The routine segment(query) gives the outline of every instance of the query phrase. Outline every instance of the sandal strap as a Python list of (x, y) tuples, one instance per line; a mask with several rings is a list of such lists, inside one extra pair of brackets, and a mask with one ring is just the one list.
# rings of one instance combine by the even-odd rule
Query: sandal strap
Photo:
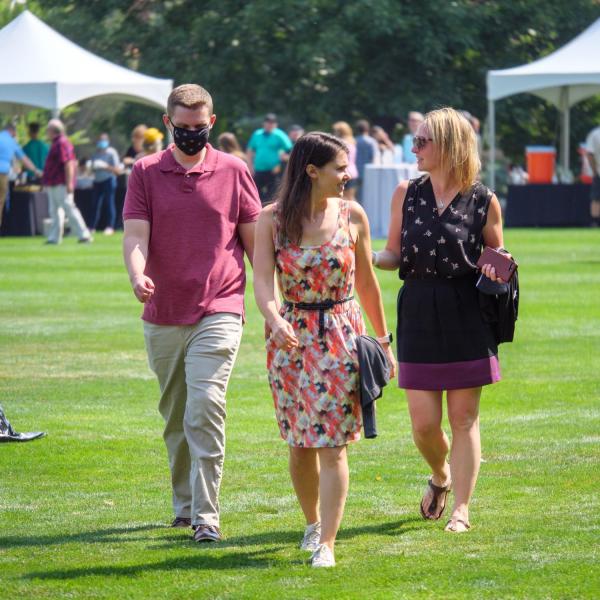
[(452, 483), (450, 482), (448, 485), (444, 486), (438, 486), (433, 483), (432, 478), (431, 476), (428, 481), (428, 484), (431, 489), (438, 495), (442, 494), (442, 493), (450, 491)]
[(452, 524), (461, 523), (466, 529), (470, 529), (471, 527), (469, 523), (463, 519), (459, 518), (452, 518), (447, 522), (446, 527), (447, 527)]

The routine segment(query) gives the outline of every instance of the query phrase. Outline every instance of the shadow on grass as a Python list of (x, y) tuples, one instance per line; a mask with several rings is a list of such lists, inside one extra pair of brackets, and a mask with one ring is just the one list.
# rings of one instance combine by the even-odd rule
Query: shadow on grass
[[(226, 538), (223, 542), (217, 545), (211, 544), (199, 545), (189, 541), (190, 548), (194, 548), (198, 553), (191, 556), (174, 558), (157, 562), (120, 566), (116, 565), (94, 566), (72, 569), (63, 569), (33, 572), (23, 576), (23, 579), (71, 579), (90, 576), (136, 576), (148, 571), (169, 571), (173, 569), (220, 570), (246, 568), (263, 569), (272, 567), (283, 561), (275, 554), (281, 549), (298, 544), (299, 532), (292, 530), (286, 530)], [(138, 528), (122, 529), (109, 529), (69, 536), (48, 536), (40, 538), (0, 538), (0, 547), (7, 542), (9, 546), (44, 545), (72, 542), (112, 543), (120, 542), (113, 536), (157, 528), (157, 526), (143, 526)], [(415, 526), (406, 527), (409, 523), (423, 522), (420, 518), (413, 517), (408, 519), (374, 524), (365, 526), (346, 528), (340, 531), (338, 539), (343, 540), (369, 534), (374, 535), (397, 536), (419, 528)], [(231, 551), (240, 546), (270, 546), (259, 550)], [(178, 541), (185, 541), (186, 537), (176, 536), (169, 537)], [(302, 564), (306, 561), (294, 560), (290, 562), (295, 565)], [(160, 546), (174, 547), (171, 543)], [(126, 541), (139, 541), (139, 537)], [(286, 559), (285, 564), (289, 566), (290, 561)]]
[[(189, 556), (181, 556), (158, 562), (119, 566), (117, 565), (93, 566), (80, 568), (33, 572), (24, 576), (23, 579), (61, 580), (66, 579), (72, 579), (90, 576), (101, 576), (124, 577), (137, 576), (147, 572), (155, 572), (179, 570), (234, 570), (242, 568), (267, 569), (274, 566), (279, 560), (273, 553), (280, 548), (221, 554), (208, 551), (207, 546), (201, 545), (197, 554)], [(212, 545), (211, 549), (219, 550), (221, 546), (216, 547)]]
[[(161, 529), (165, 526), (159, 525), (142, 525), (134, 527), (112, 528), (94, 531), (80, 532), (74, 534), (42, 535), (0, 537), (0, 549), (8, 549), (16, 547), (25, 547), (48, 546), (82, 542), (85, 543), (114, 543), (124, 541), (135, 542), (140, 540), (140, 537), (126, 538), (132, 533), (148, 531), (157, 529)], [(122, 536), (122, 540), (118, 538)]]

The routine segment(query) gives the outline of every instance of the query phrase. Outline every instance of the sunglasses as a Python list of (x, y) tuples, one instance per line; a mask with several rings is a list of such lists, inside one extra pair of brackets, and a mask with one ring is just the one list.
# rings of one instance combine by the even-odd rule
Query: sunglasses
[(412, 140), (413, 145), (417, 150), (421, 150), (426, 146), (429, 141), (433, 141), (433, 139), (420, 136), (415, 136)]

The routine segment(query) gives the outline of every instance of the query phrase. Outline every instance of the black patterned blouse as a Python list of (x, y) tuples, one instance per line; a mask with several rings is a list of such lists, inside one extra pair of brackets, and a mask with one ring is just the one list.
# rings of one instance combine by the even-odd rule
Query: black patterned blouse
[(483, 245), (483, 231), (487, 218), (492, 192), (480, 182), (476, 182), (466, 194), (457, 194), (440, 216), (437, 209), (431, 181), (427, 174), (410, 181), (403, 207), (403, 218), (401, 248), (401, 261), (399, 273), (401, 279), (420, 278), (454, 278), (474, 274), (476, 268), (475, 264), (481, 253)]

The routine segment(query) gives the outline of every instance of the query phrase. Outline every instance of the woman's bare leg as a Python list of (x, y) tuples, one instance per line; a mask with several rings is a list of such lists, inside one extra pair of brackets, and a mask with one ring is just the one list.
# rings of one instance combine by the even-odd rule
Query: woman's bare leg
[(475, 486), (479, 472), (481, 457), (481, 449), (479, 423), (479, 405), (482, 387), (465, 389), (451, 390), (447, 392), (448, 408), (448, 416), (452, 432), (452, 445), (450, 461), (454, 494), (454, 504), (451, 516), (469, 523), (469, 505)]
[[(449, 466), (446, 460), (449, 449), (449, 440), (442, 428), (442, 391), (406, 390), (414, 442), (431, 469), (432, 473), (432, 483), (440, 488), (449, 485), (451, 479)], [(422, 501), (422, 507), (428, 507), (433, 499), (433, 491), (428, 486)]]
[(318, 449), (320, 468), (320, 505), (321, 527), (321, 543), (326, 545), (333, 550), (336, 536), (341, 522), (348, 490), (349, 476), (346, 446), (331, 448), (322, 448)]
[(308, 448), (290, 447), (289, 466), (290, 473), (294, 489), (305, 517), (307, 524), (312, 524), (319, 521), (319, 457), (316, 449)]

